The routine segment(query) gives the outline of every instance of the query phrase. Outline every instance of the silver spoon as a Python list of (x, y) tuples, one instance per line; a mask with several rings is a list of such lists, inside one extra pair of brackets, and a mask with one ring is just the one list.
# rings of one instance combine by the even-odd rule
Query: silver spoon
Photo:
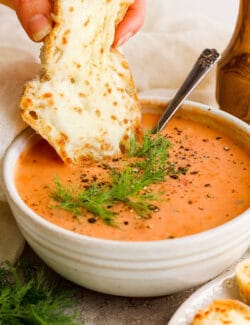
[(166, 109), (162, 115), (156, 126), (152, 129), (151, 133), (155, 134), (156, 133), (162, 130), (173, 115), (176, 112), (183, 102), (192, 91), (206, 75), (220, 58), (220, 54), (214, 49), (205, 49), (201, 54), (190, 72), (175, 96), (171, 101)]

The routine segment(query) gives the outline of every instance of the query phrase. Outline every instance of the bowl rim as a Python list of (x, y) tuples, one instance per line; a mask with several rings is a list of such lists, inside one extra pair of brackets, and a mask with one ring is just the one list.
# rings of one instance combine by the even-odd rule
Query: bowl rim
[[(69, 239), (73, 240), (91, 242), (104, 246), (129, 247), (133, 248), (134, 246), (146, 248), (149, 247), (154, 248), (161, 247), (163, 244), (166, 249), (170, 244), (172, 249), (174, 245), (179, 246), (186, 245), (189, 243), (196, 244), (202, 241), (211, 239), (215, 236), (217, 237), (221, 234), (231, 229), (233, 230), (235, 224), (249, 220), (250, 207), (241, 213), (241, 214), (225, 223), (216, 227), (194, 234), (176, 238), (147, 241), (121, 241), (88, 236), (71, 231), (61, 227), (43, 218), (26, 205), (19, 195), (14, 183), (14, 169), (16, 161), (23, 149), (23, 146), (20, 150), (17, 145), (21, 142), (25, 142), (28, 143), (35, 134), (35, 131), (28, 127), (16, 136), (8, 148), (3, 159), (3, 176), (7, 198), (15, 204), (22, 212), (24, 214), (37, 223), (51, 231), (60, 235), (65, 236)], [(228, 119), (245, 131), (250, 134), (250, 126), (236, 117), (228, 113), (208, 105), (188, 100), (183, 103), (184, 107), (192, 107), (207, 111), (216, 116)], [(148, 104), (152, 103), (159, 104), (166, 104), (170, 99), (162, 96), (142, 96), (141, 100), (143, 104)], [(15, 158), (13, 162), (13, 154)]]

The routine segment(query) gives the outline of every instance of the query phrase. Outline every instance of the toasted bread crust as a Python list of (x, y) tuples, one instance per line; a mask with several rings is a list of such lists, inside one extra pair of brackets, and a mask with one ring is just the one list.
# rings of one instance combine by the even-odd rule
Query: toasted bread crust
[(250, 305), (250, 258), (248, 258), (238, 263), (235, 270), (236, 277), (236, 281), (238, 285), (239, 289), (240, 295), (242, 299), (246, 304)]
[(132, 0), (74, 0), (69, 3), (65, 0), (55, 0), (53, 18), (55, 22), (54, 28), (46, 38), (41, 53), (42, 70), (38, 77), (25, 85), (24, 93), (20, 102), (20, 111), (24, 120), (53, 146), (64, 161), (78, 163), (87, 158), (99, 159), (118, 154), (129, 144), (129, 138), (141, 132), (141, 109), (132, 76), (125, 58), (117, 49), (112, 48), (115, 29), (124, 16)]
[(246, 305), (240, 301), (228, 299), (222, 300), (215, 300), (211, 305), (204, 309), (199, 311), (196, 315), (191, 325), (205, 325), (209, 324), (224, 325), (245, 325), (250, 324), (250, 308)]

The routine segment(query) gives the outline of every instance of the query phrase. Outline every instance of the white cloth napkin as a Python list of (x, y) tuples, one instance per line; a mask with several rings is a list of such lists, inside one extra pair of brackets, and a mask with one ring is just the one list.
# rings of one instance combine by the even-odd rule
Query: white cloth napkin
[(23, 84), (27, 80), (33, 77), (37, 71), (38, 65), (37, 63), (32, 62), (32, 56), (18, 49), (0, 48), (0, 263), (3, 261), (8, 260), (13, 263), (20, 255), (24, 246), (24, 240), (17, 227), (7, 203), (1, 201), (5, 201), (5, 197), (2, 173), (3, 156), (8, 146), (18, 133), (26, 127), (25, 123), (21, 119), (17, 107)]
[[(220, 51), (224, 49), (230, 37), (231, 30), (218, 22), (197, 13), (187, 13), (186, 11), (173, 17), (173, 9), (170, 14), (168, 8), (169, 0), (148, 0), (148, 6), (146, 22), (142, 30), (124, 46), (124, 52), (130, 64), (138, 91), (143, 95), (158, 94), (168, 97), (172, 95), (181, 84), (202, 50), (207, 47), (216, 48)], [(2, 167), (2, 159), (7, 148), (12, 141), (26, 126), (19, 116), (18, 103), (24, 82), (34, 76), (38, 71), (39, 53), (40, 45), (31, 42), (23, 31), (13, 12), (0, 4), (0, 175)], [(10, 212), (4, 203), (0, 203), (0, 262), (5, 259), (16, 260), (23, 246), (23, 240), (14, 223)], [(215, 85), (215, 72), (213, 71), (192, 94), (191, 99), (209, 104), (215, 105), (214, 89)], [(4, 187), (2, 177), (0, 176), (0, 201), (5, 201)], [(183, 4), (187, 4), (189, 0), (182, 0)], [(223, 1), (228, 4), (228, 0)], [(176, 2), (180, 4), (180, 0)]]
[[(32, 57), (27, 53), (17, 49), (0, 48), (0, 140), (0, 168), (1, 172), (0, 175), (0, 201), (5, 201), (5, 196), (2, 175), (2, 167), (3, 157), (6, 149), (15, 137), (19, 133), (27, 126), (22, 120), (18, 111), (18, 103), (24, 82), (34, 77), (38, 70), (39, 64), (32, 62)], [(3, 56), (5, 56), (9, 59), (1, 63)], [(13, 62), (12, 56), (15, 58)]]

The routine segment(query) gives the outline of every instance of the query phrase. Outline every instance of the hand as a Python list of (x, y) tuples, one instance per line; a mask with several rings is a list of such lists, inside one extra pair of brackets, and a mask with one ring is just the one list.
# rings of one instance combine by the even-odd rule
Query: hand
[[(45, 36), (51, 31), (52, 27), (52, 22), (50, 16), (52, 9), (51, 4), (52, 0), (0, 0), (0, 2), (5, 4), (16, 10), (17, 15), (23, 27), (29, 36), (32, 40), (37, 42), (42, 41)], [(115, 36), (114, 46), (120, 46), (123, 44), (140, 29), (144, 21), (145, 15), (146, 0), (135, 0), (128, 10), (122, 22), (118, 25)]]
[(45, 36), (51, 31), (52, 27), (52, 21), (50, 17), (50, 14), (52, 10), (51, 1), (49, 0), (0, 0), (0, 3), (7, 5), (16, 11), (16, 13), (23, 27), (28, 35), (32, 40), (37, 42), (42, 41)]
[(129, 8), (122, 22), (117, 26), (114, 43), (113, 45), (117, 47), (122, 45), (138, 31), (142, 26), (144, 22), (146, 11), (146, 0), (135, 0), (134, 2)]

